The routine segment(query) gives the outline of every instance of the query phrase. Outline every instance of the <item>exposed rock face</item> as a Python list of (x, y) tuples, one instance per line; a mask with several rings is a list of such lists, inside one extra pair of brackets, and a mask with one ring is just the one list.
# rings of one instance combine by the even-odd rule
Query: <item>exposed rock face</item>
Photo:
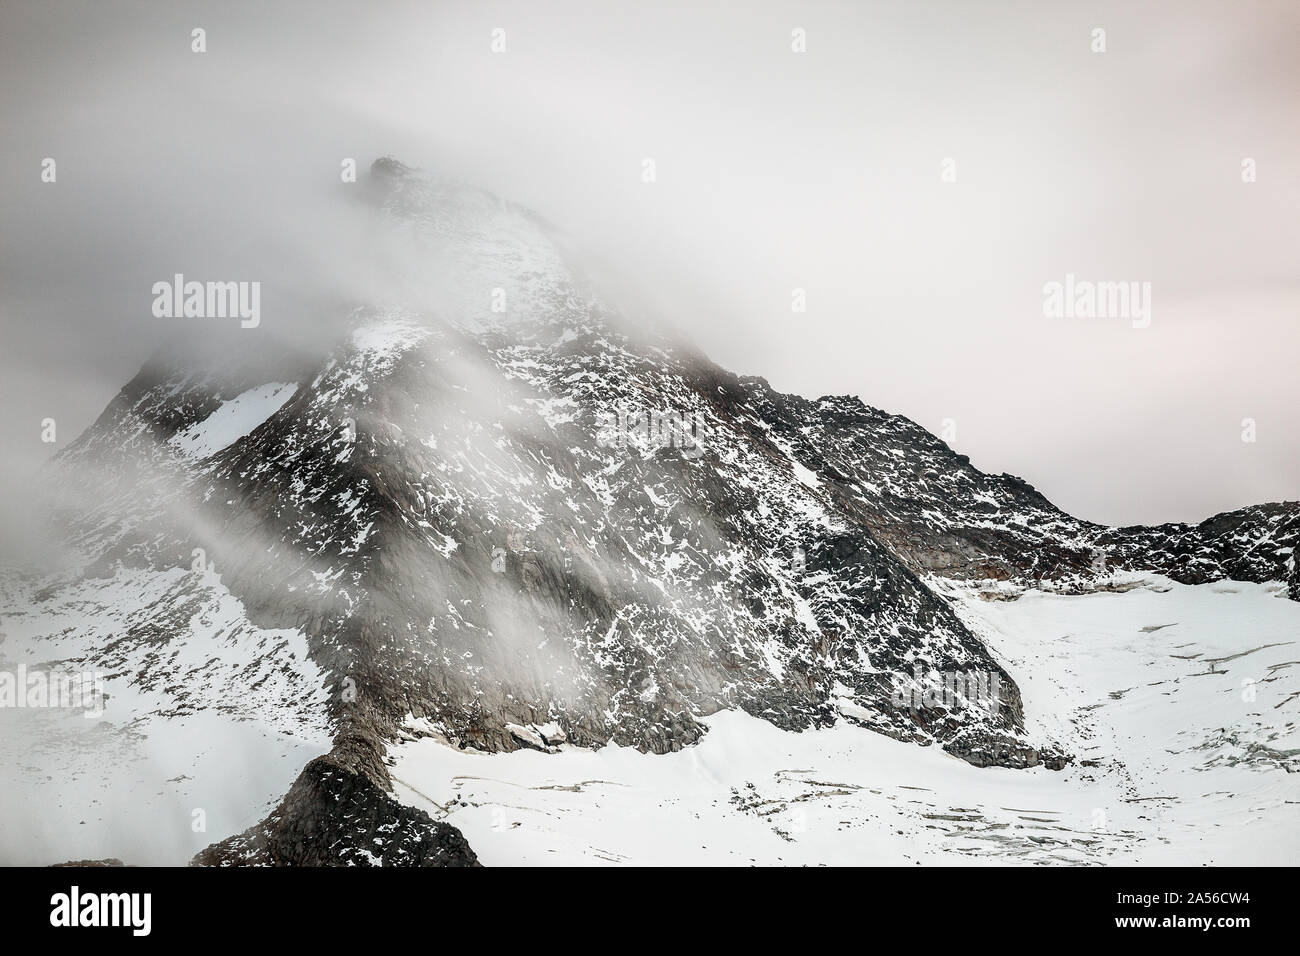
[(745, 387), (774, 428), (845, 509), (856, 513), (873, 534), (916, 571), (954, 578), (1010, 580), (1025, 584), (1044, 583), (1087, 589), (1113, 570), (1151, 570), (1188, 585), (1229, 578), (1256, 582), (1286, 580), (1293, 552), (1300, 537), (1300, 502), (1262, 504), (1215, 516), (1197, 525), (1175, 524), (1113, 528), (1079, 520), (1060, 511), (1024, 480), (1011, 475), (986, 475), (915, 422), (865, 406), (854, 397), (827, 397), (815, 401), (774, 393), (762, 379), (745, 379)]
[(107, 858), (103, 859), (71, 861), (57, 864), (51, 864), (51, 868), (73, 868), (124, 867), (125, 865), (121, 860), (114, 858)]
[(460, 832), (449, 825), (434, 821), (425, 812), (401, 805), (363, 773), (345, 767), (333, 756), (324, 756), (311, 761), (280, 804), (267, 819), (247, 831), (207, 848), (194, 859), (194, 865), (328, 866), (333, 865), (390, 866), (478, 866), (477, 858)]
[[(199, 864), (474, 863), (458, 832), (390, 799), (384, 746), (418, 717), (456, 744), (489, 750), (618, 743), (662, 754), (690, 745), (704, 732), (696, 717), (734, 706), (795, 732), (845, 719), (904, 740), (936, 744), (977, 766), (1062, 766), (1069, 756), (1026, 736), (1017, 684), (920, 575), (1043, 581), (1084, 588), (1109, 566), (1158, 570), (1180, 580), (1279, 579), (1300, 525), (1297, 504), (1259, 506), (1190, 527), (1107, 529), (1065, 516), (1019, 478), (984, 475), (916, 424), (843, 397), (812, 401), (773, 392), (761, 379), (740, 378), (646, 330), (632, 330), (588, 291), (558, 236), (532, 215), (471, 188), (419, 177), (396, 161), (383, 161), (373, 180), (385, 215), (410, 234), (439, 280), (439, 315), (390, 308), (357, 310), (345, 335), (314, 354), (266, 349), (203, 368), (168, 352), (149, 363), (60, 461), (73, 498), (95, 503), (70, 518), (93, 575), (121, 566), (176, 570), (200, 553), (257, 626), (302, 632), (312, 661), (327, 675), (334, 752), (311, 763), (268, 820), (199, 854)], [(994, 699), (920, 697), (898, 704), (898, 687), (917, 674), (993, 676)], [(261, 401), (263, 412), (240, 437), (213, 449), (213, 420)]]

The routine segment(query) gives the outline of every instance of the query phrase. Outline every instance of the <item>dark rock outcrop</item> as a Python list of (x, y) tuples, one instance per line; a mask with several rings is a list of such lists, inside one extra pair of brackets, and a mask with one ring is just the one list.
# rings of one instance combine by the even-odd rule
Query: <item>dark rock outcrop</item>
[(192, 864), (206, 866), (478, 866), (478, 859), (459, 831), (419, 810), (401, 805), (364, 773), (349, 769), (329, 755), (310, 762), (281, 802), (267, 819), (241, 834), (208, 847), (195, 857)]
[(50, 865), (50, 868), (74, 868), (125, 867), (126, 865), (122, 860), (115, 858), (97, 859), (72, 861)]

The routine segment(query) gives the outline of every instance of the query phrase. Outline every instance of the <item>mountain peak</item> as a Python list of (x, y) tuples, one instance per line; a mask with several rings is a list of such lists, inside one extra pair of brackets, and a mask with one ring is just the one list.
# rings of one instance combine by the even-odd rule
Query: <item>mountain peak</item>
[(408, 166), (390, 155), (385, 155), (374, 160), (370, 168), (371, 176), (378, 179), (395, 179), (407, 177), (416, 171), (412, 167)]

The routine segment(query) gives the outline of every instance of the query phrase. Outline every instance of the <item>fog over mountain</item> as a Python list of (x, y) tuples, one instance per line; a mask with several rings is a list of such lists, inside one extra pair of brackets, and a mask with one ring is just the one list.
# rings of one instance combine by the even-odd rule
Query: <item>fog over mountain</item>
[[(0, 858), (37, 862), (50, 855), (212, 865), (470, 865), (479, 860), (455, 807), (432, 795), (463, 780), (436, 781), (442, 749), (413, 757), (415, 743), (490, 756), (536, 750), (570, 767), (572, 755), (609, 749), (663, 755), (709, 749), (712, 731), (741, 714), (806, 741), (835, 726), (936, 750), (976, 768), (1051, 769), (1106, 809), (1153, 760), (1144, 746), (1096, 740), (1110, 728), (1084, 707), (1040, 696), (1052, 629), (1029, 619), (1030, 644), (1013, 652), (1016, 625), (988, 620), (979, 604), (1072, 596), (1164, 595), (1179, 609), (1206, 590), (1239, 597), (1188, 624), (1248, 613), (1256, 645), (1231, 654), (1168, 654), (1193, 670), (1167, 679), (1188, 710), (1231, 724), (1189, 731), (1207, 756), (1181, 766), (1156, 756), (1163, 788), (1226, 764), (1217, 793), (1265, 800), (1247, 824), (1260, 834), (1279, 824), (1286, 787), (1257, 792), (1256, 780), (1293, 772), (1295, 723), (1283, 709), (1297, 698), (1290, 672), (1270, 676), (1268, 691), (1208, 706), (1236, 674), (1213, 665), (1267, 651), (1270, 671), (1287, 668), (1284, 634), (1300, 610), (1300, 502), (1253, 505), (1200, 524), (1110, 529), (1065, 515), (1019, 476), (985, 473), (918, 424), (846, 396), (807, 400), (720, 367), (649, 317), (611, 305), (564, 233), (529, 210), (476, 187), (381, 156), (359, 182), (354, 211), (373, 258), (374, 300), (327, 308), (296, 339), (168, 340), (47, 470), (39, 502), (61, 551), (54, 566), (8, 568), (0, 578), (2, 759), (12, 778)], [(179, 276), (156, 285), (153, 310), (261, 331), (260, 298), (239, 284), (198, 283)], [(1146, 859), (1159, 839), (1190, 859), (1185, 843), (1134, 820), (1117, 843), (1073, 836), (1083, 860)], [(81, 707), (14, 675), (91, 674), (94, 706)], [(993, 855), (1067, 861), (1035, 834), (1014, 834)], [(1221, 820), (1222, 807), (1186, 792), (1179, 820)], [(1108, 628), (1132, 627), (1133, 598), (1105, 606)], [(518, 862), (534, 845), (515, 842), (504, 858), (491, 838), (492, 862)], [(1110, 674), (1081, 682), (1091, 696), (1117, 680)], [(91, 816), (90, 830), (70, 828), (70, 814)], [(1133, 727), (1162, 715), (1148, 702)]]
[[(263, 281), (265, 334), (292, 337), (315, 327), (322, 299), (360, 297), (374, 283), (363, 232), (353, 229), (339, 163), (390, 154), (482, 185), (534, 208), (602, 255), (630, 298), (667, 317), (719, 362), (809, 397), (851, 393), (952, 436), (979, 466), (1024, 474), (1069, 510), (1102, 523), (1192, 521), (1254, 502), (1296, 496), (1300, 440), (1289, 422), (1297, 332), (1300, 148), (1293, 119), (1299, 69), (1289, 47), (1299, 16), (1290, 2), (1250, 3), (1226, 18), (1216, 3), (1092, 4), (1084, 13), (1017, 3), (981, 10), (962, 3), (786, 6), (667, 4), (598, 13), (585, 4), (221, 4), (12, 3), (0, 10), (0, 108), (8, 143), (0, 158), (4, 219), (0, 314), (5, 330), (6, 525), (24, 521), (20, 480), (85, 427), (175, 323), (150, 316), (150, 285), (175, 273)], [(1043, 317), (1043, 285), (1070, 274), (1086, 280), (1152, 282), (1153, 323)], [(59, 423), (54, 446), (39, 441), (43, 418)], [(40, 181), (44, 158), (57, 160), (57, 184)], [(206, 29), (206, 53), (190, 52), (193, 28)], [(1258, 178), (1242, 183), (1242, 159), (1254, 159)], [(1096, 27), (1106, 29), (1106, 52), (1091, 52)], [(1244, 418), (1255, 419), (1257, 441), (1242, 442)], [(806, 53), (792, 52), (794, 29), (805, 30)], [(644, 159), (655, 160), (656, 182), (642, 182)], [(792, 312), (794, 289), (804, 290), (807, 312)]]
[(1084, 16), (1029, 4), (697, 5), (205, 4), (6, 4), (0, 12), (0, 115), (11, 145), (1, 158), (0, 317), (4, 329), (0, 549), (0, 865), (91, 861), (173, 866), (781, 865), (962, 863), (1194, 866), (1293, 862), (1300, 780), (1300, 439), (1295, 428), (1300, 193), (1294, 5), (1092, 5)]

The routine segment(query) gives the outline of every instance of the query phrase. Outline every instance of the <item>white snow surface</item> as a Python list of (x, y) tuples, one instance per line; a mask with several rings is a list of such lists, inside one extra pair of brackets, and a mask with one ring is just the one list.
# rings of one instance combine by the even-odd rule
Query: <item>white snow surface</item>
[(596, 752), (564, 745), (554, 754), (528, 750), (492, 755), (450, 748), (433, 736), (422, 736), (392, 748), (397, 797), (461, 828), (484, 864), (800, 865), (1002, 863), (1029, 864), (1293, 864), (1300, 855), (1300, 771), (1295, 755), (1300, 691), (1300, 604), (1283, 599), (1279, 586), (1228, 582), (1191, 588), (1157, 576), (1131, 576), (1118, 591), (1069, 596), (1031, 591), (1014, 600), (982, 600), (977, 587), (940, 585), (1021, 686), (1030, 736), (1060, 740), (1077, 760), (1064, 770), (975, 768), (939, 750), (894, 741), (843, 721), (831, 729), (794, 734), (737, 711), (704, 718), (710, 730), (701, 743), (677, 753), (655, 756), (612, 745)]
[[(100, 714), (81, 708), (0, 707), (0, 865), (38, 865), (114, 857), (134, 865), (185, 865), (198, 850), (256, 824), (282, 798), (307, 762), (330, 749), (323, 674), (309, 658), (305, 636), (296, 629), (265, 630), (248, 622), (243, 607), (212, 571), (118, 569), (111, 578), (86, 577), (43, 598), (31, 582), (0, 574), (0, 670), (16, 674), (19, 669), (102, 674), (107, 695)], [(179, 627), (154, 631), (152, 623), (175, 614)]]
[(272, 382), (250, 389), (223, 403), (206, 418), (172, 436), (168, 443), (187, 456), (196, 459), (206, 458), (227, 447), (251, 432), (266, 421), (290, 400), (297, 390), (298, 385)]

